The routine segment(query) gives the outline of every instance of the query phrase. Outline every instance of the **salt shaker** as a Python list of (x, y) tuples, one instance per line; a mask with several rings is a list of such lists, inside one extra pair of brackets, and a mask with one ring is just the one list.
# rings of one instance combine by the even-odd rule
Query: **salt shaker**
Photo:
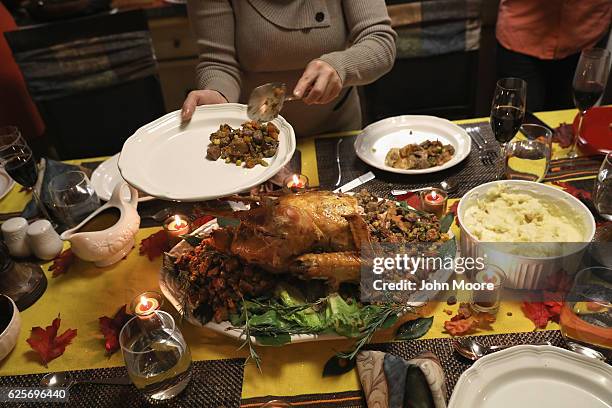
[(14, 257), (21, 258), (32, 255), (26, 237), (26, 232), (28, 227), (28, 223), (26, 219), (21, 217), (14, 217), (4, 222), (1, 227), (2, 234), (10, 255)]
[(30, 225), (27, 230), (27, 236), (30, 247), (36, 257), (42, 260), (52, 260), (58, 255), (59, 255), (63, 248), (63, 242), (48, 220), (43, 219), (35, 222)]

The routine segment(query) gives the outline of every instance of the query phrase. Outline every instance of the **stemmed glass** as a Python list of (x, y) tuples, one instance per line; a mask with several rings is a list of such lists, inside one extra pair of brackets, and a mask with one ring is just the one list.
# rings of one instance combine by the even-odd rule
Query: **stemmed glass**
[(568, 157), (577, 157), (577, 151), (576, 146), (581, 133), (583, 119), (589, 109), (593, 107), (600, 99), (606, 86), (607, 81), (610, 69), (610, 50), (598, 48), (587, 49), (582, 51), (574, 76), (573, 83), (573, 97), (576, 108), (579, 110), (580, 118), (577, 132), (574, 136), (570, 150)]
[(31, 149), (21, 135), (19, 129), (13, 126), (0, 127), (0, 164), (15, 181), (23, 186), (31, 189), (36, 204), (42, 216), (47, 219), (51, 220), (46, 208), (42, 202), (37, 192), (35, 187), (38, 177), (38, 171), (37, 164)]
[(524, 119), (526, 107), (526, 95), (527, 85), (525, 81), (519, 78), (502, 78), (497, 83), (492, 103), (490, 124), (495, 137), (501, 146), (501, 157), (505, 157), (506, 144), (515, 136), (522, 124)]

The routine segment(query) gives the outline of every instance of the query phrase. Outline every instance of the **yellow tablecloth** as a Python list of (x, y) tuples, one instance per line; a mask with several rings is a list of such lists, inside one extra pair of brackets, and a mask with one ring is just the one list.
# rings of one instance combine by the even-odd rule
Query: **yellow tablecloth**
[[(98, 368), (122, 365), (121, 353), (116, 353), (109, 358), (105, 357), (102, 337), (99, 331), (98, 318), (103, 315), (112, 315), (121, 306), (143, 291), (158, 288), (158, 275), (160, 260), (150, 261), (133, 250), (126, 259), (111, 267), (97, 268), (86, 262), (76, 261), (67, 274), (54, 279), (48, 272), (49, 284), (47, 290), (40, 300), (22, 313), (22, 330), (16, 347), (8, 357), (0, 363), (0, 375), (10, 375), (51, 371)], [(354, 390), (359, 388), (358, 379), (354, 371), (341, 376), (322, 379), (321, 374), (325, 362), (338, 351), (348, 349), (353, 342), (346, 340), (287, 345), (281, 348), (260, 348), (259, 352), (264, 362), (261, 374), (253, 364), (246, 366), (243, 389), (243, 398), (270, 395), (293, 395)], [(60, 312), (62, 319), (60, 332), (70, 327), (78, 330), (77, 337), (61, 357), (49, 363), (48, 368), (43, 367), (26, 342), (32, 326), (47, 326)], [(195, 360), (216, 359), (247, 356), (244, 351), (237, 351), (238, 343), (224, 336), (184, 323), (182, 328)], [(506, 302), (502, 304), (497, 320), (494, 325), (495, 333), (522, 332), (533, 330), (533, 324), (523, 316), (519, 304)], [(318, 182), (313, 137), (299, 141), (298, 146), (302, 153), (303, 171), (314, 183)], [(0, 213), (20, 211), (30, 198), (17, 187), (0, 202)], [(442, 303), (435, 306), (433, 327), (424, 338), (447, 337), (443, 330), (443, 322), (450, 317), (442, 309), (457, 310), (457, 305), (451, 307)], [(576, 113), (575, 109), (537, 114), (540, 118), (553, 127), (562, 122), (570, 122)], [(137, 246), (144, 239), (159, 228), (141, 229), (137, 237)], [(550, 323), (548, 329), (558, 328), (556, 324)], [(480, 121), (484, 119), (474, 119), (460, 122)]]

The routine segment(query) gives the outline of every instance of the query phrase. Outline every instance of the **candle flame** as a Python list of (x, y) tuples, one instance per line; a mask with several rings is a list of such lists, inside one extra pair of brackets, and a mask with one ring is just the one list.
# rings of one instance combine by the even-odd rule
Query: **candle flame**
[(435, 190), (432, 190), (430, 194), (432, 199), (435, 200), (437, 198), (437, 194)]
[(300, 184), (300, 180), (298, 175), (296, 174), (295, 173), (292, 177), (292, 181), (294, 185), (298, 185)]
[(175, 215), (174, 217), (174, 221), (176, 225), (179, 225), (181, 223), (181, 219), (179, 215)]
[(147, 296), (141, 295), (140, 300), (140, 304), (142, 307), (146, 307), (148, 303), (148, 301), (146, 297)]

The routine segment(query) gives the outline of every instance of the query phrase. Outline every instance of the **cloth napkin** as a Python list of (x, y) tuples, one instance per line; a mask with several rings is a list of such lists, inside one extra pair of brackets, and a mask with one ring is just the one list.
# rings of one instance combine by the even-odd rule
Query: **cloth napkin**
[(357, 367), (360, 380), (366, 399), (368, 408), (446, 408), (446, 387), (444, 371), (437, 357), (432, 352), (425, 352), (410, 360), (406, 360), (391, 354), (378, 351), (361, 351), (357, 357)]
[[(52, 217), (54, 214), (54, 208), (49, 189), (50, 182), (56, 175), (71, 171), (83, 171), (89, 176), (91, 171), (82, 167), (57, 161), (50, 159), (42, 158), (39, 164), (39, 172), (37, 184), (34, 187), (38, 193), (49, 212)], [(21, 216), (27, 219), (31, 219), (39, 215), (39, 211), (33, 197), (25, 207)]]

